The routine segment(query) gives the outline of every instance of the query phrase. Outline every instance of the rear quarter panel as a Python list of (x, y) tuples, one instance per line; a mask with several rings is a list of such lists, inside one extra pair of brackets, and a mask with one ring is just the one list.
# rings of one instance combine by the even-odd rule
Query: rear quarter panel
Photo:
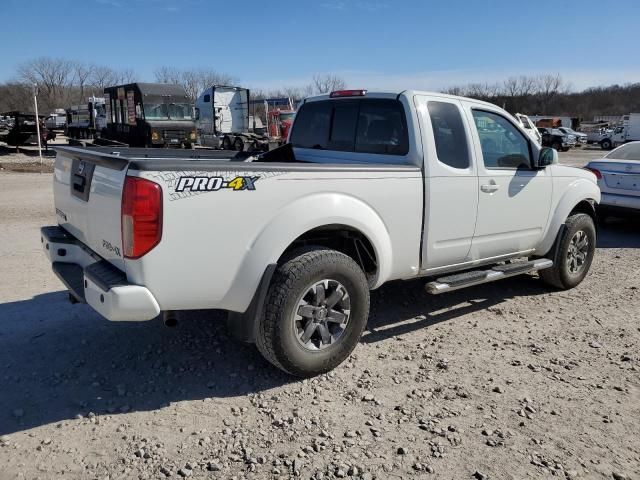
[[(161, 184), (163, 189), (164, 226), (162, 240), (156, 248), (140, 260), (127, 260), (126, 269), (129, 280), (146, 286), (154, 294), (162, 309), (192, 309), (217, 308), (242, 312), (248, 305), (267, 265), (275, 263), (289, 244), (300, 235), (313, 228), (330, 224), (344, 224), (362, 231), (373, 243), (380, 265), (375, 287), (387, 280), (412, 276), (418, 273), (422, 207), (422, 176), (418, 167), (392, 167), (372, 170), (307, 166), (291, 169), (259, 165), (244, 166), (228, 164), (212, 171), (149, 171), (131, 172)], [(255, 190), (233, 190), (229, 188), (205, 192), (175, 191), (180, 177), (221, 176), (227, 181), (244, 176), (255, 178)]]

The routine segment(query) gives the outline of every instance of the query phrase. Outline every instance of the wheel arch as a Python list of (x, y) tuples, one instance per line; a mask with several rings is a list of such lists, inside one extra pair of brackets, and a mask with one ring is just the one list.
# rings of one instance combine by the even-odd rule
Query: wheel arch
[(596, 221), (596, 212), (595, 208), (601, 197), (599, 187), (592, 182), (586, 179), (578, 179), (570, 184), (563, 195), (558, 202), (551, 216), (546, 232), (540, 245), (536, 250), (542, 254), (546, 254), (552, 247), (560, 230), (568, 217), (575, 213), (585, 213), (589, 215)]
[(361, 268), (367, 277), (370, 284), (375, 282), (378, 272), (378, 258), (375, 247), (368, 236), (357, 228), (344, 224), (327, 224), (309, 230), (300, 235), (287, 246), (278, 260), (279, 263), (300, 249), (309, 246), (323, 246), (343, 253), (352, 258)]
[(268, 265), (277, 264), (285, 254), (300, 246), (312, 244), (334, 248), (347, 254), (351, 251), (345, 241), (359, 240), (365, 248), (369, 248), (375, 261), (375, 271), (365, 262), (365, 268), (369, 268), (368, 277), (371, 288), (377, 288), (390, 277), (393, 257), (390, 235), (382, 219), (373, 208), (361, 200), (348, 194), (331, 192), (313, 194), (298, 199), (280, 209), (273, 218), (265, 222), (264, 227), (247, 247), (247, 251), (236, 273), (235, 277), (223, 303), (232, 306), (235, 311), (245, 311)]

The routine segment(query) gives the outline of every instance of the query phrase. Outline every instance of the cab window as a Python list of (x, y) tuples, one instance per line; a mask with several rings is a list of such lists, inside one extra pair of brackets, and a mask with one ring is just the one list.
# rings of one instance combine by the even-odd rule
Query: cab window
[(405, 155), (409, 152), (408, 134), (404, 109), (399, 101), (391, 99), (340, 99), (309, 102), (301, 106), (296, 116), (291, 135), (291, 142), (294, 147), (350, 152), (393, 155)]
[(512, 169), (531, 168), (531, 155), (529, 142), (525, 137), (510, 121), (498, 114), (492, 112), (473, 109), (473, 117), (480, 141), (484, 164), (487, 169)]
[(432, 124), (437, 156), (439, 161), (451, 167), (459, 169), (464, 169), (468, 168), (470, 164), (470, 160), (466, 135), (464, 126), (460, 112), (457, 106), (451, 103), (431, 101), (427, 105)]

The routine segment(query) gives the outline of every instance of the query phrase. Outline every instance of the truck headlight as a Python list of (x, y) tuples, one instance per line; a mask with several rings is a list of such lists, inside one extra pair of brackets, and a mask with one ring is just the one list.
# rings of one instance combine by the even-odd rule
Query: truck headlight
[(195, 141), (197, 137), (196, 131), (194, 130), (195, 131), (191, 131), (189, 137), (190, 139)]
[(154, 141), (161, 140), (161, 136), (159, 132), (157, 131), (152, 131), (151, 135), (151, 139)]

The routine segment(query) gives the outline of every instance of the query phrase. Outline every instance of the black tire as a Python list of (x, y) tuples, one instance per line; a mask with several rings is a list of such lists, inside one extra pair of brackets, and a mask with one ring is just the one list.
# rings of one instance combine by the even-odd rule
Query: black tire
[(605, 150), (611, 150), (613, 146), (612, 141), (609, 139), (605, 139), (600, 142), (600, 144), (602, 149)]
[(222, 141), (221, 148), (223, 150), (231, 150), (231, 142), (229, 137), (228, 136), (224, 136)]
[[(258, 349), (270, 363), (290, 374), (301, 377), (310, 377), (330, 371), (344, 361), (356, 346), (367, 323), (369, 312), (369, 286), (364, 273), (354, 260), (341, 252), (321, 247), (314, 247), (309, 250), (299, 252), (280, 265), (274, 274), (266, 297), (264, 310), (259, 324), (256, 342)], [(304, 318), (296, 314), (304, 298), (318, 284), (326, 279), (342, 287), (347, 292), (340, 301), (348, 298), (349, 308), (346, 322), (340, 325), (341, 334), (325, 344), (321, 337), (319, 328), (314, 329), (315, 341), (322, 343), (322, 348), (313, 350), (304, 345), (298, 335), (299, 322), (305, 322)], [(326, 301), (331, 299), (331, 282), (326, 293)], [(308, 324), (300, 330), (317, 320), (307, 320)]]
[[(573, 288), (582, 282), (589, 270), (594, 256), (596, 243), (596, 230), (593, 219), (587, 214), (579, 213), (569, 217), (565, 223), (565, 228), (561, 232), (548, 256), (554, 263), (554, 267), (539, 271), (540, 276), (544, 282), (556, 288), (564, 290)], [(585, 233), (587, 240), (585, 258), (581, 264), (571, 265), (570, 253), (574, 239), (578, 238), (579, 232)], [(574, 265), (577, 269), (572, 271)]]
[(236, 137), (235, 141), (234, 139), (233, 150), (243, 152), (245, 147), (244, 142), (240, 137)]
[(555, 149), (556, 151), (560, 151), (561, 149), (562, 148), (560, 143), (556, 141), (552, 143), (551, 148)]

